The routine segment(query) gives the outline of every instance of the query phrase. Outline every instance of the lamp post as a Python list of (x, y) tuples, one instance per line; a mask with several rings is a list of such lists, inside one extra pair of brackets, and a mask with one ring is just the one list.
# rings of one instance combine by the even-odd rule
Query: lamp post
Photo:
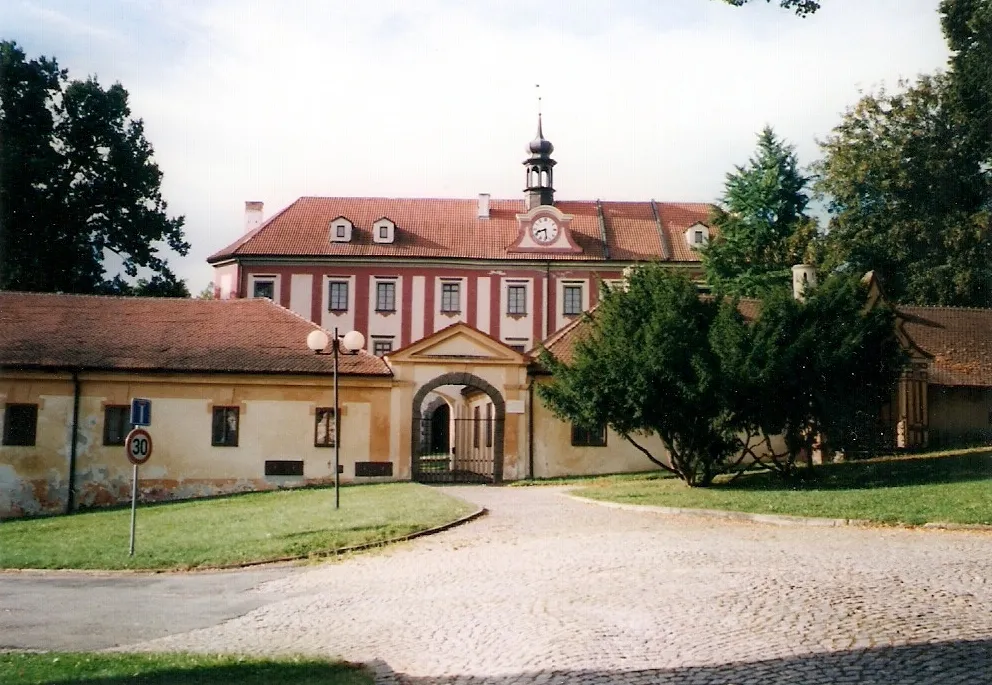
[[(334, 422), (334, 479), (335, 509), (339, 509), (340, 505), (340, 420), (338, 371), (339, 367), (339, 349), (343, 345), (347, 354), (354, 354), (364, 347), (365, 339), (359, 331), (351, 331), (340, 337), (335, 326), (333, 338), (330, 342), (332, 347), (333, 361)], [(329, 341), (327, 334), (321, 330), (314, 330), (307, 336), (307, 346), (318, 355), (325, 351)]]

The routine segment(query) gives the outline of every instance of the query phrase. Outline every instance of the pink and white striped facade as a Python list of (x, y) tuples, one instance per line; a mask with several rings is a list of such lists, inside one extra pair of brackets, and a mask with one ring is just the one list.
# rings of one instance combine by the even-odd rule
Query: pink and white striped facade
[[(264, 222), (260, 220), (261, 202), (246, 203), (246, 235), (209, 258), (215, 269), (216, 295), (221, 298), (266, 297), (329, 330), (357, 330), (365, 335), (369, 352), (383, 354), (406, 346), (460, 321), (520, 351), (530, 350), (598, 302), (603, 282), (618, 282), (627, 266), (656, 260), (701, 276), (698, 246), (709, 237), (709, 205), (644, 202), (567, 202), (527, 207), (524, 202), (483, 198), (471, 200), (364, 198), (302, 198)], [(543, 218), (539, 226), (551, 226), (552, 239), (535, 234), (534, 222)]]
[[(404, 347), (456, 322), (465, 323), (519, 350), (529, 350), (577, 317), (577, 313), (566, 313), (566, 287), (573, 312), (577, 293), (583, 312), (597, 304), (602, 282), (616, 282), (622, 278), (622, 267), (580, 264), (483, 264), (479, 265), (342, 263), (287, 265), (234, 264), (218, 267), (215, 281), (219, 297), (253, 297), (256, 283), (273, 283), (274, 301), (327, 329), (358, 330), (366, 336), (369, 352), (374, 351), (375, 341), (388, 342), (390, 350)], [(376, 292), (379, 283), (395, 283), (395, 311), (377, 311)], [(347, 307), (331, 310), (331, 283), (347, 283)], [(458, 305), (442, 312), (442, 289), (445, 284), (457, 285)], [(510, 287), (523, 288), (525, 305), (510, 313)]]

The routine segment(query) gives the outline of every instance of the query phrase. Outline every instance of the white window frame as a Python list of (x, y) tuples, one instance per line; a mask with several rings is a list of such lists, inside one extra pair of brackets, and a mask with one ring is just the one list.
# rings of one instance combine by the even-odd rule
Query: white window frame
[[(328, 311), (332, 313), (343, 313), (349, 311), (350, 307), (350, 281), (346, 279), (332, 279), (327, 280)], [(334, 302), (333, 291), (335, 285), (344, 286), (344, 294), (345, 304), (344, 308), (334, 308)]]
[(250, 297), (253, 299), (261, 299), (261, 296), (255, 295), (256, 285), (262, 283), (271, 282), (273, 294), (272, 301), (278, 303), (280, 295), (280, 280), (278, 275), (272, 274), (252, 274), (250, 277)]
[[(583, 313), (584, 307), (584, 284), (580, 283), (564, 283), (562, 289), (562, 314), (565, 316), (577, 316)], [(569, 311), (569, 299), (568, 295), (570, 290), (578, 290), (578, 296), (577, 311)]]
[[(527, 316), (527, 283), (511, 282), (507, 284), (507, 315), (514, 316)], [(515, 290), (522, 291), (522, 295), (516, 303), (513, 294)]]
[[(375, 282), (375, 311), (379, 313), (391, 313), (396, 311), (396, 306), (397, 284), (395, 279), (377, 279)], [(382, 307), (382, 301), (380, 298), (381, 288), (387, 291), (391, 287), (391, 294), (387, 299), (391, 300), (391, 307)], [(388, 286), (388, 288), (383, 287)]]
[[(440, 294), (439, 311), (444, 314), (459, 314), (462, 310), (461, 302), (462, 284), (460, 280), (456, 281), (442, 281), (440, 287)], [(452, 287), (454, 290), (454, 296), (453, 309), (449, 298), (446, 308), (445, 296), (447, 287)]]

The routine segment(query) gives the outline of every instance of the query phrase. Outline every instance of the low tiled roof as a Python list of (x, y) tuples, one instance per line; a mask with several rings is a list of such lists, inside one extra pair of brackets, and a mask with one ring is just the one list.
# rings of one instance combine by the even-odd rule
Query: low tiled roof
[[(696, 263), (700, 256), (685, 243), (684, 230), (697, 222), (708, 223), (712, 206), (704, 203), (657, 203), (658, 222), (650, 202), (623, 202), (565, 201), (554, 204), (557, 209), (574, 217), (569, 226), (582, 254), (525, 253), (506, 252), (518, 236), (517, 214), (525, 211), (523, 200), (491, 200), (489, 219), (479, 219), (477, 199), (421, 199), (302, 197), (269, 219), (263, 225), (208, 258), (211, 263), (233, 258), (256, 256), (438, 258), (503, 260), (546, 259), (638, 261), (652, 259)], [(374, 222), (385, 216), (396, 223), (396, 240), (389, 244), (374, 243), (371, 229)], [(342, 215), (354, 224), (351, 242), (330, 242), (330, 223)], [(602, 208), (603, 228), (598, 216)]]
[[(319, 327), (266, 299), (205, 300), (162, 298), (107, 297), (78, 295), (0, 292), (0, 368), (203, 372), (331, 374), (333, 367), (331, 354), (315, 354), (306, 347), (307, 334)], [(363, 352), (355, 355), (340, 355), (339, 372), (348, 375), (388, 376), (392, 374), (383, 360)]]
[(929, 382), (939, 385), (992, 387), (992, 309), (977, 309), (946, 307), (923, 307), (901, 306), (897, 308), (903, 330), (917, 347), (932, 358), (929, 367)]
[[(544, 341), (531, 352), (532, 356), (536, 357), (541, 347), (546, 348), (556, 359), (568, 365), (573, 361), (575, 348), (579, 341), (585, 339), (591, 331), (591, 320), (595, 315), (596, 307), (588, 312), (588, 316), (579, 317)], [(757, 318), (760, 306), (760, 300), (745, 298), (738, 300), (738, 310), (746, 320), (753, 321)], [(704, 295), (703, 299), (710, 299), (710, 296)]]
[(545, 340), (528, 353), (532, 358), (537, 359), (542, 348), (547, 349), (549, 353), (559, 361), (565, 364), (571, 364), (574, 358), (574, 352), (578, 342), (587, 338), (591, 331), (591, 319), (595, 314), (595, 307), (586, 314), (577, 318)]
[[(992, 387), (992, 309), (976, 309), (945, 307), (922, 307), (900, 306), (897, 311), (902, 329), (917, 347), (932, 358), (929, 367), (929, 382), (938, 385)], [(537, 349), (543, 346), (560, 361), (571, 364), (576, 344), (590, 333), (589, 317), (581, 317), (545, 340)], [(755, 320), (759, 312), (760, 300), (742, 299), (737, 307), (746, 320)]]

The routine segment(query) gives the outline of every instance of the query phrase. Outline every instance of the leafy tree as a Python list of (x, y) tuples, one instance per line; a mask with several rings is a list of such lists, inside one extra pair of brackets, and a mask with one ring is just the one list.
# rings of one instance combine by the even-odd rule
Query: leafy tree
[[(658, 466), (672, 472), (690, 485), (707, 485), (722, 468), (735, 443), (726, 415), (714, 398), (719, 394), (718, 358), (709, 342), (709, 329), (718, 309), (715, 303), (700, 299), (691, 280), (653, 264), (632, 270), (625, 289), (608, 292), (587, 324), (589, 334), (575, 345), (573, 363), (564, 364), (545, 351), (540, 360), (552, 374), (552, 382), (538, 386), (538, 394), (557, 416), (587, 428), (606, 425), (627, 440)], [(642, 445), (641, 436), (658, 435), (670, 457), (667, 461)]]
[(185, 291), (160, 253), (161, 243), (183, 256), (190, 249), (183, 236), (183, 217), (169, 217), (160, 190), (162, 174), (152, 159), (153, 149), (144, 136), (143, 121), (131, 117), (127, 91), (118, 83), (104, 90), (95, 79), (69, 81), (54, 59), (28, 60), (15, 42), (1, 41), (0, 46), (0, 137), (3, 141), (0, 182), (0, 288), (43, 291), (98, 292), (120, 290), (122, 278), (107, 279), (105, 260), (111, 254), (128, 277), (151, 274), (144, 285), (139, 284), (135, 292), (174, 293)]
[(213, 281), (210, 281), (205, 288), (197, 295), (197, 299), (215, 299), (215, 285)]
[(992, 162), (992, 0), (943, 0), (940, 6), (942, 28), (952, 54), (950, 62), (952, 88), (956, 106), (966, 117), (972, 144), (984, 151), (982, 156), (986, 164)]
[(725, 303), (712, 329), (711, 345), (720, 358), (721, 387), (730, 390), (720, 399), (740, 431), (742, 450), (754, 458), (760, 452), (764, 458), (756, 463), (791, 477), (802, 457), (810, 454), (816, 442), (824, 441), (824, 449), (863, 452), (878, 450), (882, 436), (878, 420), (880, 408), (890, 399), (904, 360), (895, 332), (893, 311), (885, 305), (867, 306), (867, 289), (851, 276), (834, 276), (808, 294), (802, 303), (781, 292), (770, 293), (762, 302), (757, 320), (746, 323), (734, 303)]
[(119, 276), (115, 276), (114, 279), (101, 285), (97, 290), (99, 294), (126, 296), (167, 297), (190, 298), (191, 295), (184, 281), (176, 279), (172, 274), (163, 275), (157, 274), (150, 279), (144, 278), (138, 278), (135, 284), (130, 284)]
[[(820, 2), (813, 0), (779, 0), (779, 5), (783, 8), (793, 10), (799, 17), (804, 17), (814, 13), (820, 8)], [(739, 7), (747, 4), (751, 0), (723, 0), (728, 4)], [(765, 0), (770, 3), (773, 0)]]
[(736, 166), (735, 171), (727, 175), (725, 191), (713, 220), (719, 232), (711, 243), (703, 250), (702, 257), (708, 281), (718, 291), (754, 297), (772, 286), (788, 290), (791, 276), (791, 266), (804, 261), (807, 250), (817, 233), (817, 223), (805, 213), (809, 198), (806, 192), (809, 179), (801, 173), (794, 148), (776, 136), (771, 127), (767, 127), (759, 134), (757, 151), (746, 166)]
[(900, 83), (902, 90), (892, 95), (884, 90), (866, 95), (844, 115), (843, 121), (821, 145), (826, 157), (817, 165), (818, 189), (828, 197), (831, 220), (826, 246), (826, 267), (846, 267), (857, 274), (873, 269), (883, 280), (888, 294), (897, 302), (936, 305), (992, 306), (992, 234), (989, 224), (989, 170), (983, 160), (985, 152), (971, 133), (970, 120), (959, 107), (948, 75), (923, 76), (914, 84)]

